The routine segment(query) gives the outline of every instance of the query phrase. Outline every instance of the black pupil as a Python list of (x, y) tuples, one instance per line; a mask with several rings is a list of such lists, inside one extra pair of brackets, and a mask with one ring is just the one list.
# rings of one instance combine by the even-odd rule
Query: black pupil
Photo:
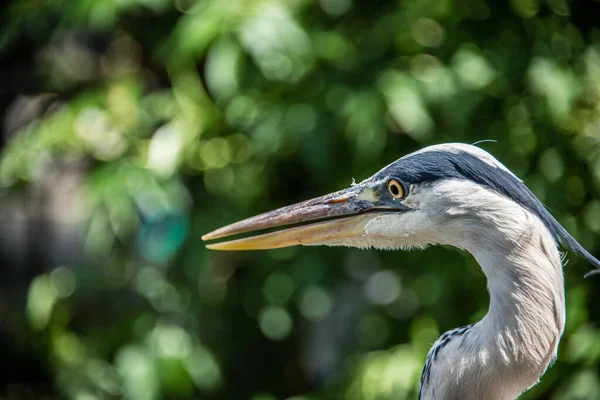
[(397, 184), (392, 183), (390, 186), (390, 189), (393, 195), (396, 196), (400, 193), (399, 189), (397, 185)]

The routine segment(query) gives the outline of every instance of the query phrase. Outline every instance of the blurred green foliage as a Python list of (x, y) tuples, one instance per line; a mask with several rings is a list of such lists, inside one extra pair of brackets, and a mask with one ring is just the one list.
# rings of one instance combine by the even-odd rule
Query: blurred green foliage
[[(5, 392), (28, 398), (117, 399), (204, 399), (375, 400), (416, 398), (419, 375), (429, 347), (443, 331), (478, 320), (487, 311), (488, 299), (482, 272), (470, 256), (447, 247), (409, 253), (307, 248), (236, 254), (208, 252), (199, 237), (214, 228), (254, 214), (349, 186), (406, 153), (436, 142), (496, 140), (482, 145), (520, 176), (578, 240), (600, 255), (600, 31), (597, 25), (598, 3), (563, 0), (416, 0), (406, 1), (310, 0), (10, 0), (0, 13), (0, 87), (3, 127), (0, 179), (2, 284), (0, 337), (9, 354), (4, 361)], [(548, 398), (559, 400), (600, 398), (598, 303), (598, 279), (582, 280), (589, 266), (574, 256), (565, 270), (567, 286), (567, 326), (556, 363), (523, 399)]]

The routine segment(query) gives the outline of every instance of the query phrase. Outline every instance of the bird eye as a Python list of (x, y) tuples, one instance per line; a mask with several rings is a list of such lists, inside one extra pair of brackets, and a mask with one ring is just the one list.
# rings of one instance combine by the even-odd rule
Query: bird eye
[(404, 187), (401, 182), (396, 179), (390, 179), (387, 183), (387, 188), (388, 190), (394, 198), (401, 199), (405, 197), (405, 192)]

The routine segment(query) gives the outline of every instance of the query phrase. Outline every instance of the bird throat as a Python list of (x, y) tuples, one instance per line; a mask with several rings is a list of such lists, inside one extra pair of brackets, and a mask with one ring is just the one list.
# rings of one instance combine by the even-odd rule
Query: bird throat
[[(483, 373), (480, 377), (503, 382), (502, 387), (493, 390), (497, 392), (483, 393), (481, 398), (514, 399), (521, 393), (536, 384), (551, 363), (556, 357), (558, 344), (563, 333), (565, 322), (565, 302), (562, 264), (556, 244), (550, 233), (537, 218), (532, 216), (530, 229), (519, 239), (519, 243), (495, 242), (502, 248), (492, 252), (486, 252), (486, 258), (474, 253), (487, 278), (490, 297), (490, 307), (485, 317), (473, 327), (473, 337), (478, 338), (478, 344), (472, 346), (471, 363), (482, 364), (480, 371), (485, 370), (486, 364), (492, 373)], [(504, 397), (498, 397), (499, 392), (505, 392)], [(484, 384), (481, 388), (494, 386)]]

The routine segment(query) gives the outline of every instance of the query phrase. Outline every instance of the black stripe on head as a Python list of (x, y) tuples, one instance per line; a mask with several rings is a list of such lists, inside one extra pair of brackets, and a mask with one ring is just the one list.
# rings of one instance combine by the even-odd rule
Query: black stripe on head
[[(405, 182), (419, 184), (438, 181), (444, 179), (466, 179), (491, 189), (504, 196), (511, 199), (540, 218), (540, 219), (551, 233), (556, 241), (568, 249), (582, 256), (600, 270), (600, 261), (592, 255), (568, 233), (564, 227), (553, 217), (535, 195), (517, 178), (513, 174), (502, 168), (484, 160), (472, 153), (457, 149), (451, 151), (435, 150), (414, 153), (400, 159), (380, 172), (380, 174), (392, 175), (401, 179)], [(588, 275), (599, 271), (591, 271)]]

